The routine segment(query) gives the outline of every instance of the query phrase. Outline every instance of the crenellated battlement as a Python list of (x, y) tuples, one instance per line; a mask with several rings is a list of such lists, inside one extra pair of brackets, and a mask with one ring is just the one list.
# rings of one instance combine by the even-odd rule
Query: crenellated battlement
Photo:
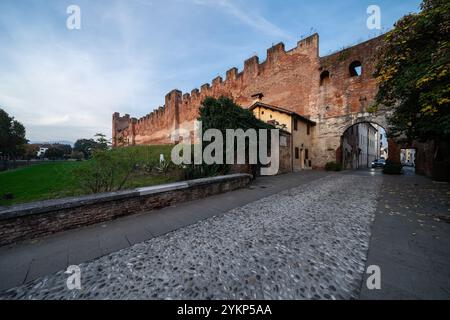
[(267, 52), (267, 57), (266, 61), (268, 64), (272, 64), (275, 63), (280, 60), (280, 58), (286, 55), (285, 47), (284, 43), (279, 43), (266, 50), (268, 51)]
[(191, 94), (187, 93), (184, 93), (182, 99), (183, 99), (183, 103), (189, 103), (191, 99)]
[(196, 98), (198, 97), (200, 92), (199, 89), (196, 88), (191, 91), (191, 96), (192, 98)]
[(250, 75), (248, 76), (256, 75), (258, 74), (259, 66), (260, 66), (259, 61), (259, 57), (257, 56), (253, 56), (245, 61), (244, 64), (244, 75)]
[(234, 67), (230, 69), (226, 72), (226, 82), (235, 81), (237, 78), (238, 72), (238, 68)]
[[(252, 96), (256, 93), (263, 93), (265, 102), (282, 106), (303, 115), (318, 118), (327, 116), (325, 110), (351, 110), (361, 108), (361, 97), (371, 96), (372, 89), (376, 84), (371, 82), (370, 74), (371, 65), (364, 66), (363, 76), (359, 79), (351, 79), (347, 76), (349, 60), (358, 59), (365, 64), (374, 56), (375, 47), (379, 44), (377, 38), (323, 58), (319, 56), (319, 34), (314, 34), (298, 41), (294, 48), (287, 50), (284, 43), (280, 42), (267, 49), (267, 57), (262, 63), (256, 54), (244, 61), (243, 70), (233, 67), (226, 71), (224, 80), (221, 76), (215, 77), (210, 83), (206, 83), (197, 88), (192, 89), (190, 93), (184, 93), (175, 89), (166, 94), (164, 104), (145, 116), (134, 121), (127, 115), (122, 116), (118, 113), (113, 113), (113, 136), (126, 135), (136, 137), (136, 143), (169, 143), (170, 130), (189, 123), (197, 118), (200, 105), (204, 98), (208, 96), (216, 97), (225, 96), (231, 97), (239, 104), (245, 107), (251, 106), (253, 100)], [(338, 86), (333, 85), (333, 90), (320, 87), (321, 73), (326, 69), (330, 71), (331, 83), (335, 77), (342, 79)], [(359, 85), (357, 80), (364, 80), (364, 86)], [(336, 108), (331, 109), (328, 104), (336, 104)]]
[(207, 93), (210, 89), (211, 87), (209, 83), (205, 83), (207, 84), (203, 84), (200, 89), (200, 93), (203, 94)]
[(212, 87), (219, 86), (223, 83), (223, 80), (221, 76), (219, 76), (215, 78), (212, 81)]
[(267, 49), (267, 60), (260, 62), (259, 57), (255, 55), (244, 61), (244, 68), (240, 73), (238, 68), (234, 67), (226, 71), (226, 76), (225, 80), (220, 76), (213, 79), (211, 83), (206, 83), (201, 85), (200, 89), (193, 89), (190, 94), (185, 94), (181, 96), (184, 104), (198, 98), (208, 94), (212, 92), (216, 92), (218, 87), (221, 87), (226, 84), (235, 83), (239, 81), (243, 78), (251, 78), (257, 76), (260, 72), (265, 70), (278, 62), (289, 53), (292, 54), (296, 53), (301, 54), (312, 48), (315, 49), (318, 55), (318, 33), (299, 41), (297, 47), (294, 48), (288, 51), (285, 50), (285, 45), (281, 42)]

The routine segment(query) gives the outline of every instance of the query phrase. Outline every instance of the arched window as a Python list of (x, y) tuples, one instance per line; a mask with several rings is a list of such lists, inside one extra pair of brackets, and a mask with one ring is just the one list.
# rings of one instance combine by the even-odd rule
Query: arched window
[(362, 72), (362, 65), (360, 61), (355, 61), (351, 63), (349, 67), (350, 77), (356, 77), (361, 76)]
[(328, 83), (330, 79), (330, 75), (329, 71), (323, 71), (320, 76), (320, 86), (321, 86)]

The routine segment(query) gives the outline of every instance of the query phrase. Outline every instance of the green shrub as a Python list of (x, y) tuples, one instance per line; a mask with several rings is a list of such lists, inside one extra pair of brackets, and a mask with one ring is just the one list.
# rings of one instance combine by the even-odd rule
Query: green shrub
[[(117, 191), (122, 190), (134, 185), (132, 181), (161, 180), (162, 181), (173, 179), (175, 177), (169, 177), (169, 173), (175, 169), (170, 160), (170, 151), (173, 146), (131, 146), (106, 150), (95, 150), (91, 159), (83, 163), (75, 172), (79, 186), (83, 191), (93, 193)], [(164, 155), (165, 161), (159, 163), (160, 154)]]
[(159, 174), (162, 174), (167, 175), (169, 172), (174, 166), (172, 162), (166, 160), (159, 163), (158, 164), (155, 168)]
[(85, 162), (83, 166), (79, 167), (75, 171), (81, 189), (94, 193), (117, 191), (122, 190), (130, 178), (132, 173), (137, 169), (136, 151), (132, 150), (126, 153), (110, 151), (96, 150), (89, 161)]
[(398, 175), (402, 173), (402, 167), (401, 163), (397, 163), (387, 160), (385, 165), (383, 169), (383, 173), (386, 174), (394, 175)]
[(225, 175), (229, 173), (231, 167), (228, 165), (216, 165), (218, 164), (206, 165), (207, 164), (197, 165), (192, 164), (184, 166), (182, 171), (184, 180), (191, 180), (203, 178), (216, 176)]
[(70, 158), (75, 160), (80, 161), (84, 158), (84, 154), (82, 152), (76, 151), (72, 151), (71, 156), (70, 154)]
[(325, 166), (326, 171), (341, 171), (342, 169), (342, 165), (340, 163), (332, 162), (328, 162)]

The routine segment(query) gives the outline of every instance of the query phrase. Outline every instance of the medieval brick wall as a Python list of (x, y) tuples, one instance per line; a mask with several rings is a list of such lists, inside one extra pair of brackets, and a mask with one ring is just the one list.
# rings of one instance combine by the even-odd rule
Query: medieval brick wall
[[(286, 52), (283, 42), (267, 49), (267, 59), (261, 64), (257, 55), (245, 61), (243, 69), (240, 73), (236, 67), (227, 71), (225, 79), (218, 77), (209, 83), (184, 94), (177, 90), (171, 91), (166, 97), (164, 106), (139, 119), (130, 118), (127, 114), (122, 118), (117, 112), (113, 116), (113, 140), (116, 146), (118, 141), (125, 141), (130, 144), (166, 144), (171, 142), (170, 134), (174, 129), (181, 128), (192, 129), (192, 123), (198, 116), (198, 111), (203, 99), (208, 96), (216, 97), (227, 96), (232, 98), (242, 107), (250, 107), (253, 101), (252, 95), (262, 92), (264, 96), (263, 102), (282, 107), (309, 118), (319, 124), (315, 127), (312, 155), (314, 160), (313, 167), (323, 167), (327, 161), (334, 161), (340, 145), (340, 138), (347, 127), (358, 122), (358, 115), (365, 114), (367, 108), (372, 102), (377, 90), (376, 82), (373, 76), (376, 50), (383, 38), (379, 37), (324, 57), (319, 57), (319, 36), (315, 34), (298, 42), (296, 47)], [(362, 66), (361, 76), (351, 76), (350, 65), (357, 60)]]

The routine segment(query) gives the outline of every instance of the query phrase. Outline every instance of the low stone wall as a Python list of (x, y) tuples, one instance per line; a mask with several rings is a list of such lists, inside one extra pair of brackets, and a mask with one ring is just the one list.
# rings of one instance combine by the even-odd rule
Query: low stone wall
[(0, 208), (0, 246), (23, 240), (31, 239), (67, 230), (115, 219), (121, 217), (162, 208), (178, 203), (203, 198), (208, 196), (238, 189), (247, 186), (253, 177), (247, 174), (234, 174), (232, 175), (222, 176), (136, 189), (127, 191), (107, 193), (81, 197), (53, 200)]

